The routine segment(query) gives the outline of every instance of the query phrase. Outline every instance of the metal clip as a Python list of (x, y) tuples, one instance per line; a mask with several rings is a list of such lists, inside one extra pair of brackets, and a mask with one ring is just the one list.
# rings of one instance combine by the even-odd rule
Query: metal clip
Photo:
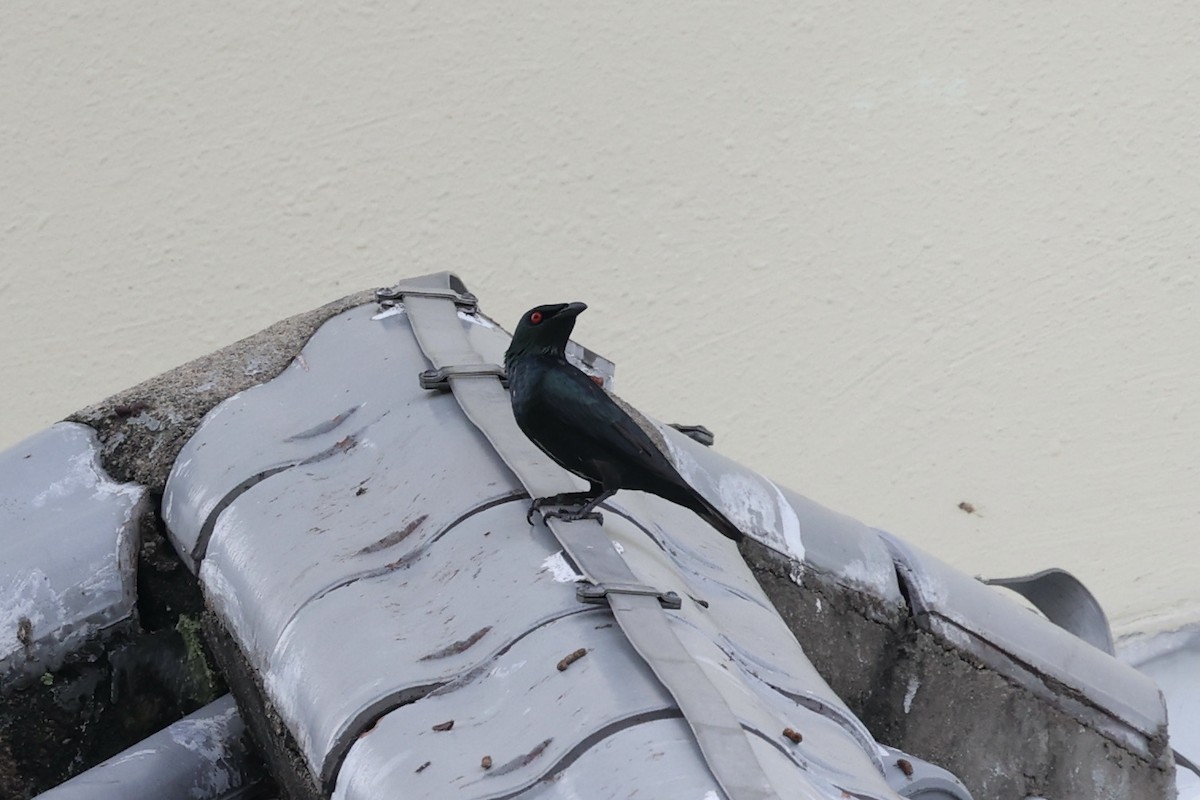
[(479, 365), (448, 366), (437, 369), (422, 371), (419, 376), (420, 384), (423, 389), (434, 391), (451, 391), (450, 377), (496, 377), (500, 379), (503, 386), (507, 387), (506, 373), (503, 367), (495, 364), (477, 364)]
[(676, 423), (671, 423), (669, 426), (707, 447), (711, 447), (714, 443), (715, 439), (715, 435), (703, 425), (688, 425)]
[(576, 588), (577, 600), (583, 603), (594, 604), (606, 604), (608, 594), (620, 594), (656, 597), (665, 609), (681, 609), (681, 598), (673, 591), (662, 592), (652, 587), (639, 584), (608, 583), (604, 584), (589, 584), (579, 583)]
[(476, 313), (478, 309), (478, 301), (476, 296), (469, 292), (458, 292), (451, 290), (405, 288), (405, 284), (401, 283), (393, 287), (376, 289), (375, 295), (378, 302), (385, 307), (390, 307), (402, 302), (405, 296), (440, 298), (453, 300), (457, 306), (468, 313)]

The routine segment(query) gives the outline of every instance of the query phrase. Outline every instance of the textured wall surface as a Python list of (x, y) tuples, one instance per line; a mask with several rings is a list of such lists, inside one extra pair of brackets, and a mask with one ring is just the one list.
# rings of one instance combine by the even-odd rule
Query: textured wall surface
[(1092, 585), (1123, 631), (1200, 620), (1195, 540), (1200, 526), (1200, 290), (1196, 254), (1200, 247), (1200, 13), (1191, 3), (1003, 9), (956, 4), (711, 6), (674, 2), (629, 7), (550, 3), (328, 3), (76, 6), (72, 11), (17, 0), (0, 27), (0, 446), (8, 445), (92, 401), (341, 294), (438, 268), (459, 270), (492, 315), (509, 324), (534, 302), (586, 299), (577, 338), (618, 362), (618, 390), (663, 420), (707, 423), (725, 453), (830, 506), (896, 532), (971, 573), (1013, 574), (1057, 563)]

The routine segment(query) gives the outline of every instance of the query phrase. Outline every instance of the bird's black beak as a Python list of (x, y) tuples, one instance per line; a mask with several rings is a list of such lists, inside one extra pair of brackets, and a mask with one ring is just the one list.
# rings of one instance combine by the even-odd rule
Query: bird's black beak
[(566, 305), (566, 306), (560, 313), (560, 315), (571, 317), (574, 317), (581, 313), (588, 308), (584, 302), (573, 302)]

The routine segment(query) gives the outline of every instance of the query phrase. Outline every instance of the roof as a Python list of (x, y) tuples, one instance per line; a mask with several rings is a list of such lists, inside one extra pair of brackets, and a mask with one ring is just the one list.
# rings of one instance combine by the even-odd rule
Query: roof
[[(653, 421), (681, 474), (749, 534), (739, 549), (689, 512), (653, 496), (624, 491), (605, 504), (604, 524), (585, 535), (526, 518), (529, 474), (554, 476), (496, 433), (509, 409), (491, 393), (468, 407), (460, 380), (496, 382), (494, 377), (450, 379), (450, 392), (423, 389), (421, 375), (445, 350), (499, 364), (508, 338), (452, 277), (434, 276), (393, 291), (386, 308), (364, 296), (301, 325), (314, 333), (284, 358), (279, 338), (265, 337), (275, 368), (246, 376), (257, 345), (245, 342), (159, 380), (172, 389), (136, 415), (99, 414), (100, 440), (79, 424), (52, 429), (47, 441), (73, 436), (86, 440), (14, 495), (21, 527), (22, 564), (40, 564), (47, 556), (28, 549), (30, 500), (70, 475), (80, 453), (100, 456), (162, 494), (162, 518), (173, 546), (205, 595), (207, 641), (278, 781), (294, 797), (408, 797), (613, 797), (653, 785), (655, 798), (739, 796), (704, 743), (713, 730), (741, 738), (764, 796), (923, 798), (1084, 795), (1101, 782), (1122, 797), (1168, 796), (1171, 767), (1163, 703), (1152, 680), (912, 546), (774, 484), (667, 425)], [(618, 589), (661, 634), (648, 644), (619, 606), (584, 602), (597, 558), (619, 562), (667, 603)], [(212, 391), (212, 374), (239, 376), (222, 384), (226, 397), (173, 414), (172, 399)], [(692, 690), (726, 710), (736, 730), (697, 719)], [(81, 495), (84, 506), (124, 497), (127, 522), (140, 486)], [(572, 352), (612, 385), (611, 365), (580, 347)], [(432, 337), (412, 310), (421, 305), (443, 325)], [(111, 619), (130, 618), (128, 600)], [(137, 420), (137, 448), (125, 431)]]

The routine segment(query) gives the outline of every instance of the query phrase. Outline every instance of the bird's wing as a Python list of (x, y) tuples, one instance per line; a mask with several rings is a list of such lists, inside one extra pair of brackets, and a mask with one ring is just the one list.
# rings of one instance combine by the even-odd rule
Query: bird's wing
[(688, 483), (656, 442), (652, 424), (631, 407), (628, 411), (585, 373), (570, 365), (563, 365), (547, 374), (541, 386), (543, 392), (539, 430), (547, 433), (547, 441), (535, 440), (544, 451), (565, 468), (607, 489), (627, 488), (647, 491), (691, 509), (722, 534), (735, 541), (741, 540), (743, 533), (728, 517)]
[(626, 466), (645, 469), (661, 480), (677, 483), (682, 480), (678, 472), (650, 437), (625, 410), (620, 407), (605, 390), (592, 381), (590, 377), (573, 365), (553, 372), (543, 385), (547, 413), (554, 415), (556, 424), (571, 429), (581, 444), (580, 449), (600, 461), (606, 461), (617, 467)]

